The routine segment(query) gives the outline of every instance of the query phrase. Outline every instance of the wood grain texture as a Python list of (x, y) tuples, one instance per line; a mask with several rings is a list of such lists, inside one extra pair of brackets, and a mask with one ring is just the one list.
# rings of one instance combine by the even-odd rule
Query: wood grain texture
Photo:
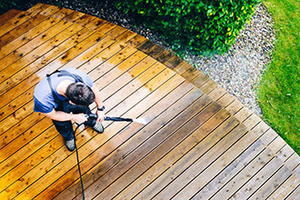
[[(236, 99), (208, 77), (184, 61), (162, 47), (133, 32), (104, 20), (90, 15), (64, 8), (40, 3), (26, 11), (11, 10), (0, 16), (0, 199), (82, 199), (80, 182), (75, 155), (66, 149), (63, 139), (57, 132), (50, 119), (41, 114), (33, 111), (33, 101), (32, 97), (36, 84), (48, 73), (68, 67), (73, 67), (83, 71), (89, 75), (101, 93), (106, 110), (106, 115), (146, 119), (146, 124), (104, 121), (105, 132), (99, 135), (89, 127), (82, 127), (75, 135), (78, 148), (86, 199), (225, 199), (295, 199), (299, 194), (299, 171), (300, 157), (269, 126)], [(94, 113), (96, 104), (92, 104), (91, 108)]]

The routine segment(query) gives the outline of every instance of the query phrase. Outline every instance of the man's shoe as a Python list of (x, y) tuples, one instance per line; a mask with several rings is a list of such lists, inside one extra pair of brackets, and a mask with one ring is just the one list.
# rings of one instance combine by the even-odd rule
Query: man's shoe
[(103, 133), (104, 132), (104, 128), (102, 124), (100, 123), (102, 122), (97, 121), (95, 125), (92, 127), (95, 131), (99, 133)]
[(73, 151), (75, 148), (75, 140), (73, 137), (73, 139), (66, 141), (65, 140), (65, 144), (67, 148), (69, 151)]

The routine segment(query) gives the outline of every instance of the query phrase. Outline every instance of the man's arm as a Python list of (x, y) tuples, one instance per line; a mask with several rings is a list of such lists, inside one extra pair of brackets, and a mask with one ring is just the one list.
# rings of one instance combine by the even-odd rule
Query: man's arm
[(60, 111), (55, 111), (54, 109), (49, 113), (45, 113), (46, 116), (53, 120), (58, 121), (70, 121), (70, 120), (74, 121), (79, 124), (83, 123), (83, 122), (87, 121), (87, 119), (84, 114), (71, 114)]
[[(95, 95), (95, 101), (97, 108), (102, 108), (103, 106), (102, 98), (98, 88), (94, 85), (93, 85), (91, 89), (92, 89)], [(104, 119), (104, 111), (101, 111), (97, 110), (98, 120), (102, 122)]]

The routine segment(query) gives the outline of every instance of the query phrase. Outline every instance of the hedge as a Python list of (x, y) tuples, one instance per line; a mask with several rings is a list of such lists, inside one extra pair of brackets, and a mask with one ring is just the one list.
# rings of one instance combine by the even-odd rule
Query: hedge
[(254, 11), (254, 7), (258, 2), (258, 0), (172, 0), (114, 0), (116, 7), (126, 13), (133, 14), (137, 20), (158, 33), (170, 44), (171, 44), (173, 49), (179, 53), (187, 50), (195, 54), (220, 53), (226, 52), (234, 42), (240, 31), (244, 26), (245, 22), (249, 20)]

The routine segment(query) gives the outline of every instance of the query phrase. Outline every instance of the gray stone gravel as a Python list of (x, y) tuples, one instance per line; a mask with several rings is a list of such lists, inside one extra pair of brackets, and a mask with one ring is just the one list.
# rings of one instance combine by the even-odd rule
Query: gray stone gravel
[[(223, 55), (216, 55), (212, 57), (203, 57), (186, 54), (184, 58), (187, 62), (195, 67), (211, 78), (239, 100), (256, 114), (261, 115), (261, 110), (257, 101), (256, 91), (262, 74), (268, 64), (270, 63), (272, 50), (274, 46), (275, 40), (272, 17), (271, 16), (263, 5), (259, 4), (256, 8), (256, 11), (252, 18), (250, 23), (245, 25), (245, 27), (240, 33), (235, 43), (229, 51)], [(167, 49), (169, 49), (169, 45), (153, 31), (145, 27), (141, 24), (136, 27), (132, 26), (136, 23), (132, 17), (116, 10), (110, 1), (105, 0), (94, 2), (87, 0), (76, 0), (72, 1), (64, 0), (44, 0), (43, 2), (51, 4), (54, 2), (59, 2), (61, 6), (93, 15), (97, 16), (101, 18), (131, 30), (153, 41)]]
[(257, 101), (257, 96), (256, 94), (262, 74), (271, 60), (272, 49), (273, 49), (275, 42), (275, 37), (272, 18), (263, 5), (259, 4), (256, 9), (256, 11), (251, 20), (240, 33), (235, 43), (229, 51), (223, 55), (216, 55), (211, 58), (187, 55), (185, 58), (188, 62), (210, 77), (243, 103), (245, 105), (256, 114), (261, 115), (261, 110)]

